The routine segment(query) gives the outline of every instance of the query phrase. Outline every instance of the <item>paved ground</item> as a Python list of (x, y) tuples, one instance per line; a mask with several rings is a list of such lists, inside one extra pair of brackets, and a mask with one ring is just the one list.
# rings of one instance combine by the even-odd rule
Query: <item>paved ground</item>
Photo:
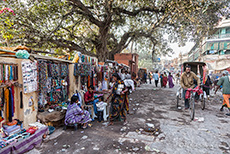
[(130, 106), (132, 112), (128, 117), (128, 123), (125, 127), (121, 122), (117, 122), (114, 126), (105, 127), (102, 123), (93, 122), (93, 127), (84, 131), (80, 129), (75, 132), (71, 129), (64, 131), (60, 128), (55, 133), (50, 136), (49, 140), (43, 143), (39, 149), (34, 149), (28, 153), (83, 153), (87, 154), (96, 153), (110, 154), (121, 153), (150, 153), (183, 154), (187, 153), (198, 154), (211, 154), (230, 153), (230, 131), (229, 126), (230, 118), (224, 114), (228, 111), (220, 112), (219, 110), (221, 103), (218, 96), (214, 97), (208, 102), (205, 110), (201, 110), (199, 101), (196, 105), (196, 109), (195, 120), (191, 122), (188, 111), (180, 110), (176, 109), (176, 98), (175, 94), (176, 88), (172, 89), (164, 88), (166, 89), (156, 88), (152, 85), (143, 85), (130, 96), (131, 100)]

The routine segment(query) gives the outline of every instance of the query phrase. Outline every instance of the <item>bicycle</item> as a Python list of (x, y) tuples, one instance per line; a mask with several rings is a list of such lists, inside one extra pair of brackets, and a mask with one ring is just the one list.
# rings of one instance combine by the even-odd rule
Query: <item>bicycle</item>
[[(189, 100), (189, 106), (190, 116), (191, 120), (194, 120), (195, 114), (195, 102), (199, 100), (201, 101), (201, 109), (203, 110), (205, 109), (205, 105), (206, 93), (199, 87), (197, 87), (193, 89), (191, 88), (186, 89), (186, 93), (184, 97)], [(179, 102), (183, 95), (182, 96), (183, 90), (182, 88), (179, 88), (177, 94), (177, 109), (179, 106)]]

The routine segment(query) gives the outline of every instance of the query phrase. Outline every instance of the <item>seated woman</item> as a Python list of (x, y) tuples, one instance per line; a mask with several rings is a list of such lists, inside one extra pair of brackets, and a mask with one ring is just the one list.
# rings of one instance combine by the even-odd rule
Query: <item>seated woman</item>
[(92, 118), (91, 120), (89, 112), (84, 110), (77, 105), (79, 99), (77, 95), (73, 95), (71, 98), (71, 101), (67, 108), (67, 110), (65, 118), (65, 125), (66, 125), (82, 124), (83, 125), (83, 129), (87, 128), (87, 123), (92, 121)]

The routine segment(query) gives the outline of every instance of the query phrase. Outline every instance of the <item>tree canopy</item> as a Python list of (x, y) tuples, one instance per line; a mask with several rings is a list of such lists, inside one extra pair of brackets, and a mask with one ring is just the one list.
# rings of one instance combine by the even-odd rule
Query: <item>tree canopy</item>
[[(23, 44), (29, 47), (47, 49), (54, 49), (57, 53), (62, 49), (66, 49), (70, 52), (76, 51), (80, 51), (85, 54), (96, 56), (102, 61), (109, 59), (113, 59), (113, 55), (120, 52), (129, 46), (131, 42), (135, 42), (136, 46), (138, 52), (145, 52), (152, 56), (159, 54), (165, 54), (171, 52), (170, 48), (168, 47), (167, 43), (172, 42), (179, 42), (181, 45), (189, 39), (195, 40), (202, 36), (206, 35), (221, 18), (229, 14), (229, 4), (228, 0), (217, 1), (215, 0), (54, 0), (25, 0), (21, 1), (9, 0), (5, 0), (5, 2), (1, 3), (1, 7), (9, 7), (14, 10), (16, 16), (11, 16), (14, 25), (7, 27), (17, 31), (17, 33), (12, 33), (11, 44)], [(164, 38), (167, 33), (168, 39)]]

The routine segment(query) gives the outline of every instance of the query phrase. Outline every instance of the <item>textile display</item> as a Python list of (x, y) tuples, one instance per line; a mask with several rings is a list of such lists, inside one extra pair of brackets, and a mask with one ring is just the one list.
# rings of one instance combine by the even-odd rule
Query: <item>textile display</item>
[(68, 76), (69, 72), (69, 68), (68, 64), (64, 63), (56, 63), (48, 62), (44, 60), (39, 60), (38, 64), (39, 76), (38, 74), (39, 82), (39, 89), (40, 95), (39, 93), (38, 103), (41, 105), (43, 105), (50, 102), (56, 103), (60, 103), (61, 101), (65, 101), (68, 97), (68, 80), (69, 80)]
[(14, 100), (12, 91), (13, 90), (9, 87), (8, 86), (4, 92), (4, 99), (6, 100), (4, 100), (6, 107), (6, 112), (5, 110), (6, 114), (6, 119), (10, 122), (12, 122), (12, 118), (14, 115)]
[(17, 81), (18, 79), (18, 67), (17, 65), (13, 65), (5, 63), (0, 63), (0, 85), (2, 85), (6, 83), (6, 82), (13, 81)]
[(79, 63), (75, 63), (74, 68), (74, 76), (79, 76), (81, 73), (81, 64)]
[(21, 63), (22, 67), (22, 71), (23, 81), (23, 85), (24, 93), (30, 93), (36, 91), (37, 91), (38, 87), (37, 72), (37, 62), (23, 62)]
[(91, 74), (91, 64), (84, 64), (76, 63), (74, 66), (74, 76), (79, 76), (79, 75), (83, 76), (87, 76)]
[(61, 64), (61, 76), (64, 77), (68, 74), (69, 70), (68, 69), (68, 64), (63, 64), (65, 63)]
[(8, 146), (1, 149), (0, 148), (0, 153), (3, 154), (10, 154), (14, 153), (21, 154), (25, 153), (30, 150), (34, 148), (37, 145), (41, 144), (43, 137), (44, 134), (47, 134), (48, 130), (48, 127), (41, 127), (43, 128), (39, 128), (33, 135), (31, 135), (25, 139), (24, 139), (21, 141), (17, 142), (14, 144), (8, 145)]
[(59, 64), (53, 63), (55, 64), (51, 64), (51, 75), (52, 77), (56, 77), (60, 76), (60, 68)]

